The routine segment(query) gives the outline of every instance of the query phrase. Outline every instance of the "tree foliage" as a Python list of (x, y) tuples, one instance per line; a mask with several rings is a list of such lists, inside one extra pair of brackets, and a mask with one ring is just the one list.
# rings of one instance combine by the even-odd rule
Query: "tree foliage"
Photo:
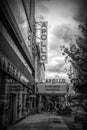
[(72, 73), (69, 73), (69, 77), (71, 81), (72, 84), (73, 82), (74, 90), (77, 92), (81, 95), (84, 95), (79, 97), (82, 97), (80, 98), (82, 102), (85, 99), (87, 99), (87, 20), (83, 23), (85, 24), (80, 24), (79, 26), (80, 34), (76, 36), (74, 41), (76, 42), (71, 42), (70, 46), (71, 47), (67, 48), (64, 46), (62, 47), (63, 51), (63, 55), (66, 55), (66, 57), (71, 64), (72, 66), (74, 71), (72, 75)]
[(72, 103), (73, 99), (78, 100), (79, 103), (87, 113), (87, 19), (84, 23), (79, 25), (79, 29), (80, 33), (77, 35), (76, 35), (74, 40), (72, 40), (69, 48), (67, 48), (64, 46), (62, 47), (63, 51), (63, 55), (66, 55), (66, 59), (68, 59), (68, 60), (71, 64), (71, 65), (73, 68), (73, 73), (70, 73), (68, 74), (71, 81), (72, 84), (73, 82), (73, 87), (76, 92), (78, 96), (76, 96), (72, 98), (69, 99), (70, 103), (71, 101)]

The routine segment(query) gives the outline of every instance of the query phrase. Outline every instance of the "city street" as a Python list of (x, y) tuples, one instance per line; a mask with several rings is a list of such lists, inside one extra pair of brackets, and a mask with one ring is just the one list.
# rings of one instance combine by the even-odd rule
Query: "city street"
[(0, 0), (0, 130), (87, 130), (87, 1), (85, 0)]
[(16, 124), (8, 129), (9, 130), (69, 130), (68, 126), (66, 125), (61, 116), (57, 116), (53, 114), (45, 113), (43, 114), (36, 114), (32, 116), (29, 116), (25, 119)]

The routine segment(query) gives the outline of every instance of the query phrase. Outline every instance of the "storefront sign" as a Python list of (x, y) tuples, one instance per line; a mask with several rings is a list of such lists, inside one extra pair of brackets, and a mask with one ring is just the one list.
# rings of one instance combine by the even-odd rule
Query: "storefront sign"
[(11, 84), (10, 88), (9, 86), (9, 91), (12, 92), (18, 92), (16, 91), (20, 92), (18, 91), (24, 91), (24, 89), (22, 85), (20, 84)]
[[(26, 82), (26, 79), (16, 67), (5, 57), (0, 53), (0, 68), (7, 72), (8, 73), (12, 76), (19, 80), (26, 85), (28, 85), (28, 79)], [(23, 79), (23, 77), (24, 77), (24, 78)]]
[(51, 93), (58, 94), (63, 94), (67, 93), (67, 89), (68, 85), (67, 83), (57, 83), (53, 84), (49, 83), (39, 83), (41, 84), (37, 84), (36, 91), (36, 93), (41, 94), (53, 94)]
[(41, 43), (40, 56), (41, 63), (47, 63), (47, 28), (48, 24), (47, 26), (47, 21), (43, 21), (45, 22), (42, 22), (41, 29)]

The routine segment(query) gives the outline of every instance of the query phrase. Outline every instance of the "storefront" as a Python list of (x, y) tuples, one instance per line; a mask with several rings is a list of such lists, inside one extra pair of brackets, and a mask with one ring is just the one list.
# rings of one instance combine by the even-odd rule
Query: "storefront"
[[(32, 88), (31, 90), (27, 84), (27, 82), (23, 79), (20, 77), (24, 77), (23, 76), (17, 68), (13, 66), (9, 60), (4, 56), (0, 53), (0, 122), (1, 127), (6, 126), (10, 124), (10, 125), (14, 123), (20, 119), (26, 117), (28, 114), (29, 116), (30, 110), (30, 106), (32, 106), (31, 100), (29, 96), (33, 93)], [(13, 68), (13, 70), (10, 69)]]

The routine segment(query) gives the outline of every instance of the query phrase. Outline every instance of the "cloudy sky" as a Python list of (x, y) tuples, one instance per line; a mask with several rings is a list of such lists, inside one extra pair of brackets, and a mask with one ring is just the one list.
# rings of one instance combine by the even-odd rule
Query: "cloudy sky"
[(60, 46), (64, 45), (67, 46), (70, 44), (70, 40), (73, 36), (73, 35), (77, 33), (78, 28), (78, 24), (79, 24), (84, 21), (85, 17), (86, 19), (87, 11), (87, 7), (86, 9), (87, 4), (86, 0), (36, 0), (36, 20), (39, 21), (48, 21), (48, 64), (46, 64), (46, 78), (60, 78), (58, 77), (66, 78), (67, 80), (67, 76), (66, 72), (69, 67), (68, 63), (65, 63), (64, 57), (65, 58), (62, 54), (61, 49), (60, 51)]

